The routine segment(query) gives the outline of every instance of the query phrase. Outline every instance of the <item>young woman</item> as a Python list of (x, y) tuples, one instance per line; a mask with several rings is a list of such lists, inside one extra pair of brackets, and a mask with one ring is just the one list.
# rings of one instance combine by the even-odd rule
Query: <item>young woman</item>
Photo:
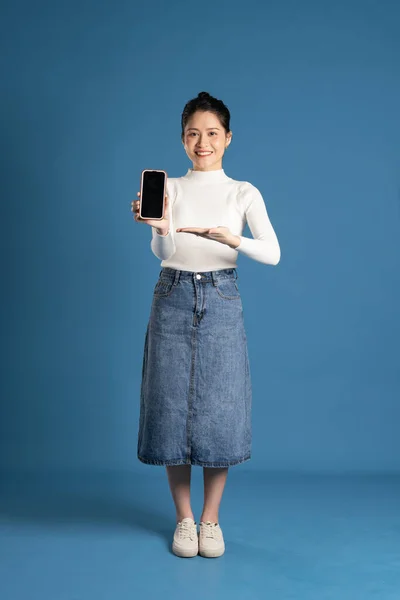
[[(151, 311), (146, 333), (143, 358), (138, 441), (138, 459), (144, 463), (165, 466), (176, 511), (177, 522), (172, 545), (173, 553), (183, 557), (196, 556), (216, 557), (224, 554), (225, 546), (219, 519), (219, 509), (229, 467), (249, 460), (251, 455), (251, 414), (252, 392), (248, 352), (241, 297), (237, 281), (236, 261), (238, 252), (265, 264), (276, 265), (280, 259), (280, 247), (260, 192), (250, 182), (233, 180), (222, 169), (223, 156), (232, 139), (229, 110), (222, 101), (203, 92), (186, 104), (181, 118), (183, 146), (193, 165), (183, 177), (168, 179), (165, 215), (161, 221), (141, 220), (138, 215), (139, 200), (131, 202), (135, 220), (152, 226), (151, 250), (161, 261), (161, 271), (154, 290)], [(201, 517), (199, 538), (190, 501), (191, 465), (203, 466), (204, 504)], [(254, 239), (240, 235), (247, 221)]]

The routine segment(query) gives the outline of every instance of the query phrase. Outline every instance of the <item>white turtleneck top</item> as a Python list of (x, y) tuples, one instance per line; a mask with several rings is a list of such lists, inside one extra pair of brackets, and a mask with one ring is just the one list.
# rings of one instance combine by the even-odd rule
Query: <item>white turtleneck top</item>
[[(280, 261), (280, 248), (277, 237), (269, 219), (263, 197), (257, 188), (248, 182), (235, 180), (227, 176), (223, 169), (210, 171), (195, 171), (190, 168), (185, 176), (167, 179), (167, 192), (169, 203), (169, 233), (164, 236), (158, 234), (156, 228), (152, 227), (151, 250), (162, 261), (160, 266), (183, 270), (198, 272), (235, 268), (238, 252), (264, 264), (275, 265)], [(232, 233), (240, 238), (240, 244), (234, 249), (220, 242), (201, 237), (188, 232), (176, 232), (176, 229), (184, 227), (208, 227), (227, 226)], [(253, 239), (241, 235), (247, 221)]]

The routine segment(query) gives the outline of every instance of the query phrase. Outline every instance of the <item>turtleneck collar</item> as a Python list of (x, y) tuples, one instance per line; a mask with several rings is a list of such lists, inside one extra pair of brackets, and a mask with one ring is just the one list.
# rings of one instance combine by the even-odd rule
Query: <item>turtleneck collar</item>
[(232, 179), (226, 175), (224, 169), (205, 171), (199, 171), (189, 168), (186, 174), (183, 179), (191, 181), (195, 183), (215, 183), (227, 181)]

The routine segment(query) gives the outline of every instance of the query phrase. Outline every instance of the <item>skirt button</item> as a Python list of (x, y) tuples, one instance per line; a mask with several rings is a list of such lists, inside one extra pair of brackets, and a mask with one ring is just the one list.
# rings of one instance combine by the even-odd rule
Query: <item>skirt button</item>
[(201, 275), (200, 274), (196, 274), (196, 277), (198, 280), (201, 279)]

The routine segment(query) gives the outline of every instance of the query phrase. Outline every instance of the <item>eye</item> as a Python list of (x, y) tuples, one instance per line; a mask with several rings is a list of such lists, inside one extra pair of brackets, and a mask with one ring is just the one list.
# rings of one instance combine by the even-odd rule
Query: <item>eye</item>
[(212, 131), (211, 133), (210, 131), (210, 134), (215, 135), (217, 135), (217, 133)]

